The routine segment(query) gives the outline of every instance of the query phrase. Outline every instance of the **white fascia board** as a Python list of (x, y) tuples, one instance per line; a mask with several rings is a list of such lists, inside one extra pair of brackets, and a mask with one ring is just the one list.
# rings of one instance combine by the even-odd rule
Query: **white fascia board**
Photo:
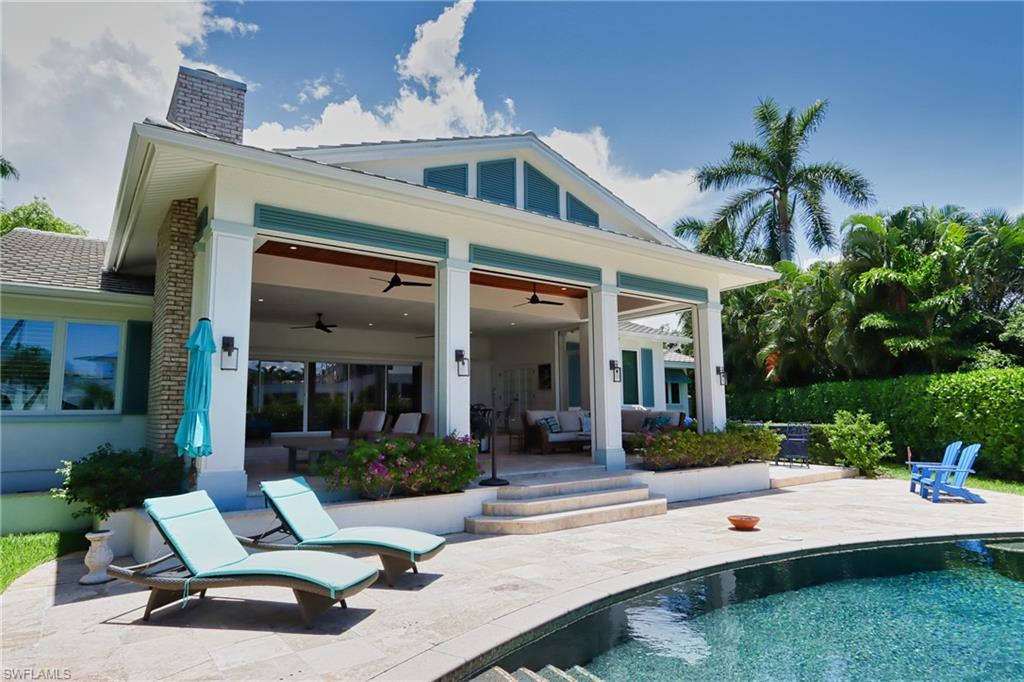
[(7, 282), (2, 282), (0, 286), (0, 293), (8, 295), (14, 295), (38, 297), (77, 302), (94, 302), (122, 306), (145, 307), (153, 307), (153, 295), (132, 294), (90, 289), (81, 289), (65, 287)]
[(658, 259), (670, 264), (688, 266), (711, 272), (725, 272), (748, 280), (744, 285), (774, 281), (780, 274), (766, 267), (722, 259), (691, 251), (681, 246), (654, 243), (624, 234), (589, 227), (494, 203), (352, 169), (328, 165), (259, 148), (241, 145), (146, 124), (135, 123), (139, 141), (170, 147), (193, 158), (265, 173), (270, 169), (283, 173), (296, 175), (300, 181), (312, 178), (327, 186), (344, 185), (348, 190), (393, 198), (395, 194), (453, 213), (476, 217), (484, 216), (489, 220), (545, 234), (575, 235), (585, 240), (605, 243), (614, 249), (623, 249), (642, 256)]
[(149, 143), (140, 139), (137, 123), (132, 128), (115, 203), (114, 212), (104, 258), (104, 269), (116, 271), (121, 263), (139, 206), (136, 200), (142, 198), (154, 155), (154, 149)]

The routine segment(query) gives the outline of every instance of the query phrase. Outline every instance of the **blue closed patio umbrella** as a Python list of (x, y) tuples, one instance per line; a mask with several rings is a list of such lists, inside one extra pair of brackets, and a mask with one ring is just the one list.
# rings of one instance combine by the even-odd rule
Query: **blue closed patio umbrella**
[(194, 457), (202, 457), (210, 455), (212, 451), (210, 433), (209, 411), (211, 402), (212, 364), (212, 356), (216, 351), (211, 322), (208, 318), (201, 318), (184, 346), (189, 350), (189, 357), (184, 396), (184, 412), (174, 438), (179, 454)]

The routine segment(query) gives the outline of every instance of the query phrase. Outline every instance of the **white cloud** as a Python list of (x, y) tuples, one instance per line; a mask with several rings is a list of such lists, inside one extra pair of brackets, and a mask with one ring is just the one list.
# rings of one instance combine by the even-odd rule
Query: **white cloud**
[(207, 16), (204, 21), (204, 28), (209, 31), (217, 31), (232, 34), (245, 35), (257, 32), (260, 28), (256, 23), (240, 22), (231, 17), (221, 16)]
[(305, 103), (310, 100), (320, 101), (329, 96), (332, 92), (332, 87), (326, 82), (326, 78), (322, 76), (314, 80), (305, 82), (297, 96), (299, 103)]
[(289, 103), (284, 103), (280, 105), (282, 109), (290, 113), (295, 112), (298, 108), (298, 107)]
[[(250, 32), (254, 29), (218, 21), (204, 3), (70, 3), (59, 6), (42, 3), (3, 3), (2, 52), (4, 74), (3, 121), (3, 154), (19, 168), (21, 181), (4, 184), (4, 204), (10, 208), (31, 199), (33, 195), (46, 195), (60, 216), (83, 225), (95, 236), (107, 235), (131, 123), (153, 114), (163, 114), (167, 109), (178, 65), (183, 62), (182, 47), (201, 47), (210, 31)], [(238, 76), (223, 68), (203, 64), (225, 75)]]

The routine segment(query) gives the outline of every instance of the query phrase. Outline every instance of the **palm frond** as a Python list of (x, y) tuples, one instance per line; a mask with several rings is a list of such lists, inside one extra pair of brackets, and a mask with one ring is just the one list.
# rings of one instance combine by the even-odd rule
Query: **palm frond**
[(760, 179), (759, 170), (748, 162), (742, 162), (730, 160), (715, 164), (710, 164), (700, 167), (696, 177), (700, 191), (717, 190), (726, 190), (756, 179)]
[(796, 175), (794, 185), (800, 184), (811, 183), (824, 187), (846, 203), (855, 206), (865, 205), (875, 200), (871, 184), (862, 173), (856, 170), (845, 166), (837, 162), (826, 162), (803, 166)]

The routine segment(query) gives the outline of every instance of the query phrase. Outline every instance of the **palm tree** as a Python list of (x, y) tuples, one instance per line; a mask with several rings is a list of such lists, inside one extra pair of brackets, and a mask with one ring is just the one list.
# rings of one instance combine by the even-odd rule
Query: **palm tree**
[(692, 217), (682, 217), (673, 226), (674, 233), (677, 237), (694, 241), (696, 250), (701, 253), (734, 260), (755, 260), (757, 256), (754, 252), (753, 236), (754, 226), (748, 222), (742, 229), (737, 229), (733, 222), (725, 220), (707, 221)]
[(17, 180), (19, 177), (19, 173), (12, 163), (4, 157), (0, 156), (0, 179), (6, 180), (9, 179)]
[(698, 171), (697, 178), (701, 191), (744, 188), (729, 199), (716, 213), (711, 222), (715, 224), (748, 224), (762, 239), (764, 248), (774, 260), (792, 260), (795, 249), (794, 224), (801, 224), (810, 246), (817, 252), (836, 245), (835, 230), (823, 202), (827, 191), (853, 206), (862, 206), (874, 200), (871, 185), (860, 172), (836, 162), (808, 163), (805, 159), (809, 137), (819, 126), (827, 110), (827, 101), (818, 100), (799, 113), (791, 107), (783, 116), (771, 98), (761, 101), (753, 111), (757, 140), (753, 142), (732, 142), (730, 157), (721, 163), (705, 165)]

